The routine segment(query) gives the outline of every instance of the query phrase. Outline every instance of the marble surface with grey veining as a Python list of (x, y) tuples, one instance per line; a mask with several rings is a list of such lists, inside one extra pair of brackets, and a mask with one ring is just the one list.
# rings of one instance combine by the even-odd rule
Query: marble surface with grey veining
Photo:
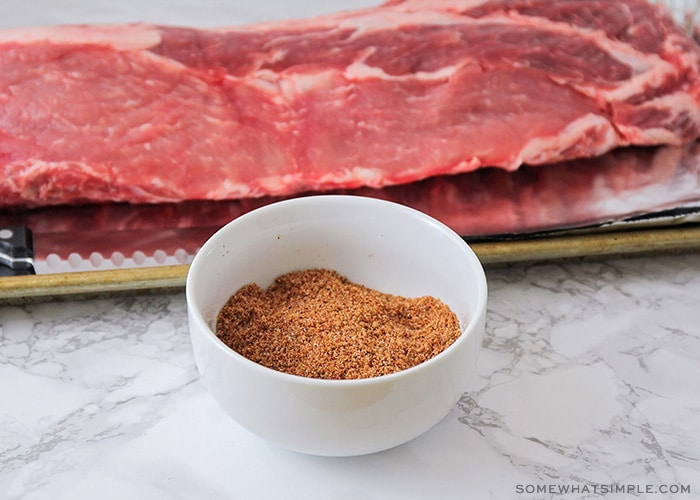
[(7, 499), (219, 499), (280, 498), (303, 499), (700, 498), (700, 253), (683, 255), (526, 265), (486, 270), (490, 289), (486, 332), (477, 375), (451, 413), (427, 433), (402, 446), (378, 454), (349, 458), (318, 458), (280, 450), (243, 430), (224, 413), (199, 381), (189, 342), (184, 294), (132, 296), (64, 303), (44, 303), (0, 308), (0, 498)]
[[(224, 414), (200, 382), (189, 342), (184, 294), (127, 296), (107, 299), (0, 307), (0, 499), (90, 500), (95, 499), (379, 499), (700, 498), (700, 254), (515, 266), (487, 271), (490, 290), (487, 324), (478, 372), (451, 413), (429, 431), (405, 445), (378, 454), (349, 458), (319, 458), (280, 450), (245, 431)], [(266, 2), (170, 0), (91, 0), (75, 1), (33, 0), (29, 2), (0, 2), (0, 28), (65, 23), (144, 22), (213, 26), (298, 17), (377, 4), (375, 0), (270, 0)]]

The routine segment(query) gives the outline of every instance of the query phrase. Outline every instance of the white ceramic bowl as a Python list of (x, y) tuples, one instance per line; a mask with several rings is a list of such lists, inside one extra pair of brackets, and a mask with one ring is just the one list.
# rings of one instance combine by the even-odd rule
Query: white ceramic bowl
[[(352, 196), (319, 195), (274, 203), (245, 214), (223, 227), (204, 244), (192, 262), (186, 285), (190, 332), (195, 360), (204, 383), (225, 411), (245, 429), (281, 447), (313, 455), (342, 456), (366, 454), (394, 447), (420, 435), (442, 419), (456, 403), (475, 368), (484, 330), (487, 299), (487, 286), (483, 268), (470, 247), (451, 229), (422, 213), (402, 205), (371, 198)], [(214, 333), (216, 316), (228, 298), (242, 286), (253, 281), (265, 289), (280, 274), (310, 268), (330, 268), (363, 285), (385, 292), (409, 297), (430, 295), (440, 298), (459, 316), (462, 335), (442, 353), (419, 365), (403, 371), (380, 377), (351, 380), (321, 380), (287, 374), (258, 365), (228, 348)]]

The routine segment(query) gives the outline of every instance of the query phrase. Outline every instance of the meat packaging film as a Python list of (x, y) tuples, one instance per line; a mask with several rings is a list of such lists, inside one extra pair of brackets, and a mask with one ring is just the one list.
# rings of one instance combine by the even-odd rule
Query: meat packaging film
[(690, 32), (692, 32), (700, 19), (700, 2), (696, 0), (652, 0), (652, 3), (664, 4), (672, 14), (678, 23)]

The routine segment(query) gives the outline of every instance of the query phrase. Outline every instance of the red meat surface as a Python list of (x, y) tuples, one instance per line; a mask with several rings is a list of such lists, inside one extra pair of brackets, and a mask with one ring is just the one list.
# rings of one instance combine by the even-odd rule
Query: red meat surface
[[(581, 159), (538, 166), (525, 166), (513, 172), (495, 168), (484, 168), (458, 175), (438, 176), (404, 185), (335, 191), (331, 193), (379, 198), (409, 206), (435, 217), (463, 236), (471, 238), (530, 235), (536, 233), (588, 227), (686, 207), (700, 207), (700, 141), (682, 146), (633, 147), (616, 150), (597, 158)], [(291, 196), (250, 198), (226, 201), (195, 200), (176, 203), (147, 204), (107, 203), (84, 206), (43, 207), (26, 210), (0, 210), (0, 226), (20, 225), (30, 227), (35, 233), (35, 254), (42, 259), (53, 252), (67, 259), (70, 253), (83, 251), (84, 259), (96, 250), (108, 256), (115, 247), (112, 235), (119, 234), (119, 247), (142, 251), (150, 255), (157, 250), (164, 250), (172, 254), (178, 247), (194, 253), (214, 231), (244, 213), (280, 200), (307, 195), (303, 193)]]
[(640, 0), (543, 0), (539, 1), (405, 0), (367, 9), (311, 19), (208, 30), (149, 25), (61, 26), (0, 31), (0, 207), (33, 206), (109, 201), (148, 202), (234, 199), (409, 183), (437, 175), (461, 173), (489, 166), (513, 171), (523, 164), (535, 165), (596, 156), (628, 145), (681, 145), (700, 137), (699, 49), (661, 8)]

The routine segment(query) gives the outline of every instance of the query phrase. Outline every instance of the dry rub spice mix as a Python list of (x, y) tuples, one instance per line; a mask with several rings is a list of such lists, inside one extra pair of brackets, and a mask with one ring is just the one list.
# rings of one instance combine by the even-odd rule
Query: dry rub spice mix
[(449, 307), (435, 297), (407, 298), (386, 294), (352, 282), (335, 271), (326, 269), (313, 269), (294, 272), (281, 276), (266, 290), (253, 283), (244, 286), (233, 295), (218, 314), (216, 335), (231, 348), (254, 362), (279, 371), (306, 377), (326, 379), (355, 379), (385, 375), (412, 367), (437, 355), (454, 342), (460, 335), (459, 321)]

